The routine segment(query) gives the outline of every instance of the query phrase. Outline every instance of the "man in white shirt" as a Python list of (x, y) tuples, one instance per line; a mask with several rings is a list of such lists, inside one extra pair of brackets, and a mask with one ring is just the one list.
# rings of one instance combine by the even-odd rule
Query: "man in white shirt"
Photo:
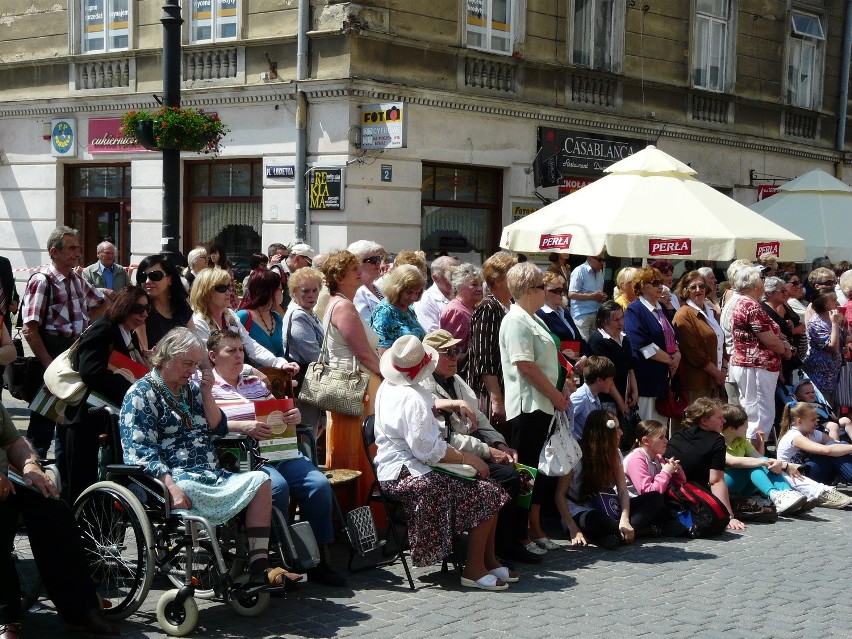
[(420, 300), (413, 305), (418, 320), (425, 332), (429, 333), (438, 329), (441, 314), (448, 303), (452, 288), (448, 275), (448, 268), (459, 265), (459, 261), (456, 257), (440, 256), (431, 262), (431, 277), (433, 284), (423, 294)]

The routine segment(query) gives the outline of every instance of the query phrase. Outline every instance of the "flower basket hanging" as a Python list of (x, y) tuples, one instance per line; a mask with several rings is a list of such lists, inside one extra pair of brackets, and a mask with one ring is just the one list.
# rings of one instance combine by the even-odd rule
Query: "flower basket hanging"
[(156, 111), (133, 110), (126, 113), (122, 118), (121, 135), (149, 150), (175, 149), (185, 151), (217, 154), (221, 149), (221, 140), (230, 130), (215, 114), (189, 108), (169, 107), (165, 106)]

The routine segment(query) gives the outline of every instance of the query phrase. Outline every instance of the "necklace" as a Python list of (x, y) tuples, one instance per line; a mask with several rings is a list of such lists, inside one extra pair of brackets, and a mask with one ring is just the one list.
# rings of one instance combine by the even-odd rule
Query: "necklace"
[(271, 336), (274, 332), (275, 324), (274, 318), (270, 310), (270, 323), (268, 324), (263, 316), (262, 312), (258, 309), (256, 309), (257, 316), (259, 318), (264, 330), (267, 334)]

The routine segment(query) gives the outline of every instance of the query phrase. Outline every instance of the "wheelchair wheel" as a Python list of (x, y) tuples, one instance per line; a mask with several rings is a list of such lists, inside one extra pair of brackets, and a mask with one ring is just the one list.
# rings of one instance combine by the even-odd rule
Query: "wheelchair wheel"
[(19, 525), (13, 542), (12, 553), (12, 559), (17, 573), (21, 594), (21, 612), (25, 611), (32, 607), (38, 600), (43, 590), (43, 584), (31, 550), (28, 536), (23, 525)]
[(184, 636), (190, 633), (196, 627), (198, 620), (198, 608), (195, 599), (191, 597), (186, 598), (181, 606), (175, 602), (179, 590), (170, 590), (163, 594), (159, 599), (156, 612), (157, 621), (163, 630), (170, 636)]
[(98, 595), (104, 600), (104, 613), (115, 619), (123, 619), (135, 612), (145, 599), (154, 577), (154, 559), (153, 534), (150, 522), (140, 502), (128, 489), (113, 482), (95, 483), (83, 492), (74, 505), (74, 516), (81, 530)]
[[(201, 599), (210, 599), (222, 594), (221, 577), (211, 542), (206, 533), (202, 531), (194, 546), (193, 552), (192, 581), (195, 588), (194, 597)], [(246, 545), (245, 534), (236, 518), (217, 527), (217, 540), (229, 575), (234, 578), (241, 574), (246, 563)], [(184, 586), (187, 578), (186, 565), (186, 552), (181, 552), (171, 562), (166, 574), (170, 582), (177, 588)], [(174, 534), (181, 538), (186, 534), (182, 525)]]
[[(235, 596), (229, 600), (229, 603), (237, 614), (244, 617), (253, 617), (258, 616), (266, 610), (271, 600), (270, 594), (267, 590), (238, 598)], [(249, 575), (245, 573), (235, 580), (235, 585), (239, 586), (248, 583), (249, 579)]]

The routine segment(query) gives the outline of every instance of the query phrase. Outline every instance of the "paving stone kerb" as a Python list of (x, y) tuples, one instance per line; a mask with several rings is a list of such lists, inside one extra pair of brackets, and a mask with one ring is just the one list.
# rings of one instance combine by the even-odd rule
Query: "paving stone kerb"
[[(501, 638), (667, 637), (782, 638), (852, 636), (852, 622), (847, 585), (852, 574), (852, 511), (814, 510), (801, 518), (780, 519), (776, 524), (752, 525), (742, 534), (729, 533), (712, 540), (660, 539), (610, 551), (594, 548), (552, 551), (540, 566), (521, 566), (522, 580), (505, 592), (491, 593), (461, 589), (456, 573), (441, 573), (439, 567), (413, 569), (417, 590), (408, 590), (401, 565), (349, 575), (347, 588), (336, 589), (308, 583), (285, 598), (274, 598), (268, 610), (258, 618), (242, 618), (221, 602), (200, 602), (200, 625), (191, 636), (264, 638), (285, 637), (327, 638), (368, 636), (372, 639), (439, 637), (449, 639), (489, 637)], [(158, 578), (143, 607), (122, 624), (123, 636), (136, 639), (165, 636), (157, 624), (154, 612), (159, 595), (170, 586)], [(26, 637), (82, 637), (61, 624), (47, 600), (24, 616)], [(21, 403), (4, 398), (19, 426), (26, 427)], [(345, 571), (345, 548), (340, 544), (335, 550), (335, 562)]]

